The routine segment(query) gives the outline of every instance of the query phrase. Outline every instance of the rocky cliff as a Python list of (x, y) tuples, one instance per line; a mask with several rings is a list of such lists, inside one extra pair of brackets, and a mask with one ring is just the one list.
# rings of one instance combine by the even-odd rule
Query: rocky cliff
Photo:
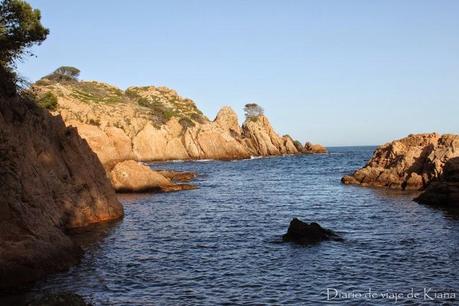
[(448, 160), (459, 156), (459, 135), (449, 135), (451, 134), (440, 135), (432, 132), (431, 134), (418, 134), (409, 136), (383, 145), (377, 148), (369, 162), (362, 168), (354, 172), (352, 175), (343, 177), (342, 182), (346, 184), (358, 184), (363, 186), (386, 187), (393, 189), (410, 190), (423, 190), (431, 181), (439, 179), (443, 172), (444, 165)]
[(212, 159), (241, 159), (257, 156), (292, 154), (301, 153), (300, 149), (289, 136), (279, 136), (273, 129), (267, 118), (263, 116), (252, 118), (240, 126), (235, 112), (229, 107), (222, 108), (212, 122), (201, 113), (192, 100), (180, 97), (175, 91), (164, 87), (132, 87), (124, 91), (105, 83), (77, 81), (59, 83), (45, 78), (34, 84), (34, 90), (39, 98), (51, 94), (57, 98), (57, 104), (54, 108), (55, 113), (61, 114), (67, 125), (76, 127), (79, 133), (88, 143), (106, 167), (110, 168), (119, 161), (131, 159), (141, 161)]
[(85, 226), (94, 223), (116, 219), (122, 217), (123, 211), (107, 178), (104, 170), (96, 155), (92, 152), (86, 141), (79, 136), (75, 128), (66, 127), (60, 116), (51, 116), (47, 111), (37, 107), (35, 103), (24, 98), (14, 97), (0, 98), (0, 287), (12, 287), (21, 283), (34, 280), (50, 272), (63, 269), (78, 261), (81, 251), (64, 232), (69, 229)]

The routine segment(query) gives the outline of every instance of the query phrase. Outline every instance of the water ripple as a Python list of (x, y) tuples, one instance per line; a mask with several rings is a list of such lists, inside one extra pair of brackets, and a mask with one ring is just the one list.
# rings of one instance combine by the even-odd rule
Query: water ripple
[[(459, 290), (459, 217), (411, 202), (414, 195), (341, 185), (340, 177), (361, 166), (371, 156), (372, 148), (332, 149), (332, 154), (246, 160), (234, 162), (211, 161), (196, 163), (190, 162), (157, 164), (153, 167), (197, 171), (201, 175), (196, 181), (201, 189), (174, 193), (131, 196), (124, 199), (126, 218), (113, 226), (80, 236), (80, 240), (87, 252), (81, 264), (65, 273), (52, 276), (35, 286), (34, 291), (52, 291), (71, 290), (84, 296), (97, 305), (312, 305), (332, 303), (326, 299), (327, 287), (346, 292), (364, 292), (370, 289), (374, 292), (421, 290), (425, 287)], [(298, 217), (306, 221), (315, 221), (338, 232), (345, 238), (345, 242), (328, 242), (308, 247), (279, 243), (292, 217)], [(386, 299), (354, 300), (341, 299), (333, 304), (366, 305), (386, 305), (394, 302)], [(397, 302), (401, 305), (428, 305), (429, 301), (405, 299)]]

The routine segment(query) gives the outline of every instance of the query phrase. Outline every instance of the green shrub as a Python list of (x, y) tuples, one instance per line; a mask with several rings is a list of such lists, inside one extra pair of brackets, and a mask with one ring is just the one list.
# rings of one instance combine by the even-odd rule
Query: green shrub
[(52, 93), (50, 92), (48, 92), (39, 97), (37, 101), (39, 106), (40, 106), (49, 110), (54, 111), (57, 109), (58, 104), (58, 100), (56, 96)]

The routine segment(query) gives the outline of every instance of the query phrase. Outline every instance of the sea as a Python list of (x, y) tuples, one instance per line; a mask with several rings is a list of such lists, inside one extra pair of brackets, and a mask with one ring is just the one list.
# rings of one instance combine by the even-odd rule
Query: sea
[[(150, 164), (150, 168), (195, 171), (200, 175), (192, 182), (200, 188), (182, 192), (119, 195), (125, 209), (124, 220), (98, 226), (76, 233), (74, 237), (84, 248), (85, 254), (80, 264), (65, 272), (48, 276), (30, 289), (31, 293), (56, 292), (75, 292), (95, 305), (459, 305), (459, 217), (457, 213), (413, 202), (416, 193), (342, 185), (340, 178), (365, 165), (376, 147), (338, 147), (329, 149), (329, 154), (272, 157), (233, 161), (204, 161), (157, 163)], [(326, 241), (313, 245), (305, 246), (281, 242), (293, 217), (306, 222), (316, 222), (340, 235), (344, 241)]]

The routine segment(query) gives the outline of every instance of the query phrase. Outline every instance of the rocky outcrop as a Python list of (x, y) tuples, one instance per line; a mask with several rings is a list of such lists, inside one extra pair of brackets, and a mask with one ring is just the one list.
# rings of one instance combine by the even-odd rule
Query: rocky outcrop
[(318, 224), (314, 222), (310, 223), (310, 224), (303, 222), (297, 218), (293, 218), (289, 226), (288, 231), (283, 237), (283, 241), (288, 242), (293, 242), (305, 245), (310, 244), (314, 244), (326, 240), (343, 240), (337, 234), (332, 231), (328, 229), (323, 228)]
[(0, 287), (12, 287), (22, 283), (35, 280), (47, 273), (63, 269), (77, 262), (82, 251), (64, 232), (69, 229), (80, 227), (95, 223), (117, 219), (123, 216), (123, 208), (118, 201), (102, 166), (96, 155), (92, 152), (86, 141), (79, 136), (75, 128), (67, 128), (60, 116), (50, 116), (48, 112), (37, 107), (34, 102), (16, 97), (0, 98)]
[(271, 155), (294, 154), (299, 153), (295, 145), (290, 137), (286, 136), (281, 137), (275, 132), (266, 116), (260, 114), (260, 116), (247, 119), (242, 126), (244, 138), (243, 140), (252, 155), (267, 156)]
[[(174, 191), (195, 189), (195, 185), (183, 184), (174, 184), (171, 179), (159, 172), (151, 170), (149, 167), (132, 160), (119, 162), (110, 172), (110, 176), (112, 184), (116, 191), (121, 192), (141, 192), (154, 191), (167, 192)], [(180, 173), (169, 172), (169, 175), (176, 178), (180, 178)], [(184, 178), (187, 174), (182, 174)]]
[(189, 171), (184, 171), (164, 170), (153, 170), (165, 177), (169, 179), (173, 182), (187, 182), (192, 180), (197, 177), (197, 173)]
[(358, 184), (363, 186), (384, 187), (403, 190), (422, 190), (432, 181), (441, 177), (445, 163), (450, 159), (459, 156), (459, 135), (451, 135), (449, 134), (441, 135), (434, 133), (430, 134), (425, 134), (409, 135), (408, 137), (388, 143), (377, 148), (367, 165), (353, 173), (352, 175), (343, 177), (342, 182), (346, 184)]
[(429, 185), (423, 193), (414, 200), (420, 203), (458, 209), (459, 207), (459, 158), (452, 158), (446, 162), (444, 167), (443, 172), (438, 181), (435, 181), (429, 184)]
[(310, 154), (323, 154), (328, 153), (327, 149), (323, 146), (319, 144), (313, 144), (309, 142), (306, 142), (304, 147), (303, 149), (303, 153)]
[(223, 107), (218, 113), (214, 121), (211, 121), (200, 112), (192, 100), (180, 97), (175, 91), (162, 87), (132, 87), (124, 92), (110, 85), (96, 82), (84, 82), (58, 83), (43, 79), (33, 86), (38, 96), (48, 93), (54, 94), (58, 100), (57, 113), (61, 114), (67, 125), (76, 127), (81, 135), (89, 144), (99, 157), (107, 169), (120, 161), (132, 159), (139, 161), (155, 161), (211, 159), (226, 160), (250, 158), (252, 156), (263, 156), (301, 153), (302, 149), (290, 137), (278, 135), (264, 115), (246, 121), (241, 128), (236, 113), (229, 107)]

